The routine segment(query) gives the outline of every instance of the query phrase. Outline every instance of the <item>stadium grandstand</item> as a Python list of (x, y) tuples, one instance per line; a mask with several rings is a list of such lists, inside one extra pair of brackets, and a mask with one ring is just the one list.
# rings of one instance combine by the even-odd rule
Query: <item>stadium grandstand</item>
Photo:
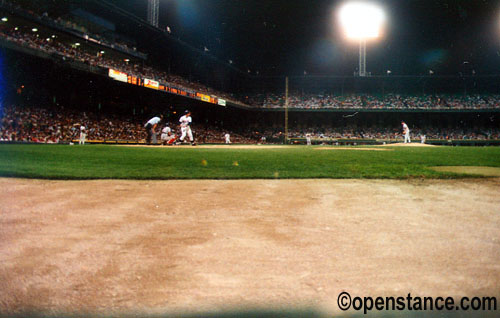
[[(468, 74), (440, 76), (432, 74), (417, 76), (398, 76), (387, 73), (382, 76), (317, 76), (313, 75), (291, 76), (289, 92), (285, 92), (285, 76), (266, 76), (240, 70), (232, 61), (224, 62), (213, 55), (205, 46), (203, 50), (173, 36), (171, 28), (160, 28), (115, 7), (112, 3), (90, 1), (83, 5), (77, 2), (69, 2), (55, 7), (45, 0), (39, 6), (29, 1), (1, 1), (0, 42), (6, 64), (22, 72), (6, 72), (0, 137), (3, 142), (69, 143), (78, 138), (77, 124), (87, 126), (89, 142), (143, 143), (145, 139), (143, 124), (154, 113), (165, 114), (172, 128), (177, 129), (176, 116), (185, 108), (194, 108), (198, 120), (194, 125), (198, 142), (222, 143), (224, 133), (229, 132), (235, 142), (258, 143), (264, 139), (269, 143), (303, 142), (306, 134), (311, 134), (317, 143), (391, 142), (402, 138), (398, 121), (403, 117), (410, 123), (414, 139), (425, 135), (429, 142), (448, 144), (450, 140), (468, 141), (479, 140), (495, 144), (499, 138), (500, 76)], [(144, 39), (139, 32), (149, 32), (156, 40)], [(289, 123), (284, 123), (285, 107), (290, 113)], [(163, 53), (158, 56), (159, 47)]]

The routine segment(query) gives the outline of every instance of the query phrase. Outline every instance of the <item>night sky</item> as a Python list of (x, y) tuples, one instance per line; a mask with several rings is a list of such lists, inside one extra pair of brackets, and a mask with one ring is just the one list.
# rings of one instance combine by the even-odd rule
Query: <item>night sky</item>
[[(225, 60), (231, 59), (238, 68), (262, 75), (303, 75), (305, 70), (309, 75), (352, 75), (357, 66), (358, 56), (358, 44), (345, 40), (336, 21), (336, 8), (345, 1), (320, 0), (160, 0), (160, 24), (171, 28), (172, 34), (201, 49), (207, 47), (213, 55)], [(368, 44), (367, 70), (375, 75), (384, 75), (388, 69), (395, 75), (415, 75), (428, 74), (430, 68), (438, 75), (472, 74), (473, 70), (479, 75), (500, 73), (500, 1), (482, 0), (381, 0), (376, 2), (383, 6), (388, 17), (385, 33), (381, 39)], [(116, 4), (142, 18), (146, 17), (147, 0), (112, 0)]]

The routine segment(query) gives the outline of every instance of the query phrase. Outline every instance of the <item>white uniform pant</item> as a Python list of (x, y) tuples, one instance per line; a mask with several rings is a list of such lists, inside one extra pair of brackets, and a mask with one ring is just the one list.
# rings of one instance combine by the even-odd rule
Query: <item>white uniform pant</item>
[(80, 133), (80, 137), (79, 142), (80, 145), (84, 145), (85, 143), (86, 137), (86, 133)]
[(181, 134), (180, 141), (184, 141), (186, 135), (186, 133), (189, 138), (190, 141), (193, 142), (193, 135), (190, 126), (186, 126), (188, 127), (181, 127)]
[(307, 137), (309, 138), (306, 138), (306, 141), (307, 145), (311, 145), (311, 138)]
[(410, 134), (410, 133), (408, 130), (405, 134), (404, 139), (404, 143), (411, 143)]
[(230, 144), (231, 143), (230, 138), (231, 137), (226, 137), (225, 139), (225, 143), (228, 144)]

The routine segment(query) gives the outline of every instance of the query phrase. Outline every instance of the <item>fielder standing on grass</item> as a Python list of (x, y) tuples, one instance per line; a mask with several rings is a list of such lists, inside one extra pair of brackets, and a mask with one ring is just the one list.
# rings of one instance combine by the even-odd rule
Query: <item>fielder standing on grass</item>
[(308, 133), (306, 135), (306, 143), (309, 147), (312, 143), (311, 142), (311, 135), (312, 134)]
[(82, 124), (81, 123), (80, 130), (80, 134), (79, 145), (84, 145), (85, 143), (86, 137), (87, 135), (86, 131), (86, 127)]
[(151, 144), (152, 135), (156, 133), (156, 128), (163, 118), (162, 114), (158, 117), (154, 117), (149, 120), (145, 125), (144, 127), (145, 127), (147, 134), (147, 141), (146, 139), (147, 144)]
[(181, 135), (180, 139), (179, 139), (181, 143), (184, 142), (186, 135), (188, 136), (191, 143), (191, 145), (195, 145), (193, 136), (192, 131), (190, 126), (192, 123), (191, 112), (188, 110), (186, 110), (185, 113), (179, 120), (181, 128)]
[(425, 144), (426, 140), (426, 135), (424, 134), (422, 135), (421, 136), (421, 144)]
[(404, 135), (404, 143), (411, 143), (410, 135), (410, 131), (407, 125), (403, 120), (402, 122), (401, 122)]

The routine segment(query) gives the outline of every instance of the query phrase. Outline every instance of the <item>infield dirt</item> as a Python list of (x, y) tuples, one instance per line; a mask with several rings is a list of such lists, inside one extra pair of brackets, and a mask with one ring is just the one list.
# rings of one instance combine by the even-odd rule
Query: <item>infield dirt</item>
[(281, 308), (312, 306), (337, 312), (336, 299), (341, 291), (347, 291), (353, 296), (405, 296), (410, 293), (415, 296), (495, 296), (500, 294), (500, 179), (461, 180), (277, 180), (167, 181), (58, 181), (11, 179), (0, 179), (0, 313), (14, 313), (29, 310), (46, 313), (77, 312), (112, 313), (137, 311), (154, 312), (185, 310), (193, 311), (250, 306)]

